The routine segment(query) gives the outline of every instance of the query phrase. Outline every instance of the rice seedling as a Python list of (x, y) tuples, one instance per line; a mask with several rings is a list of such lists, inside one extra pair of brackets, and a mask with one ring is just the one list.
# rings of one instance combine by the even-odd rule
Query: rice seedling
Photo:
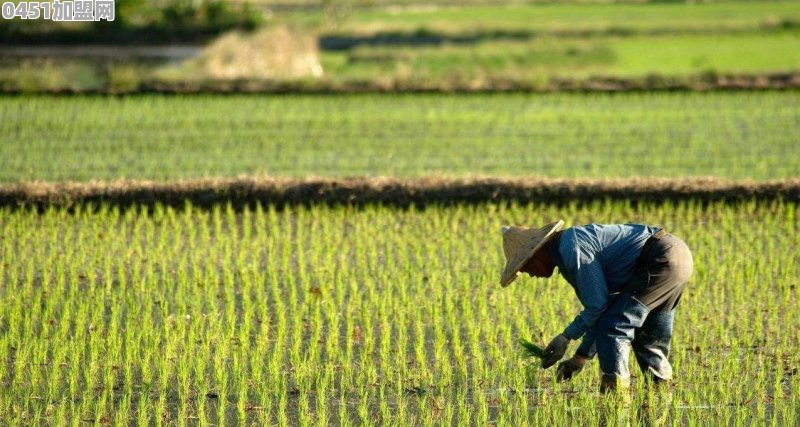
[[(708, 176), (760, 180), (800, 176), (798, 163), (784, 160), (800, 157), (800, 147), (793, 136), (800, 133), (800, 95), (796, 92), (582, 94), (403, 95), (386, 97), (372, 95), (271, 97), (267, 96), (142, 96), (122, 98), (108, 97), (0, 97), (0, 134), (4, 135), (0, 151), (0, 182), (117, 179), (121, 178), (166, 180), (258, 174), (273, 176), (376, 176), (415, 177), (432, 175), (534, 175), (551, 177)], [(67, 121), (62, 117), (66, 108), (74, 112)]]
[(549, 424), (635, 422), (640, 416), (655, 419), (654, 404), (634, 368), (633, 404), (628, 410), (599, 396), (597, 365), (593, 360), (571, 383), (556, 383), (553, 370), (528, 369), (542, 349), (532, 342), (563, 328), (579, 308), (571, 288), (560, 279), (534, 280), (523, 278), (505, 290), (496, 285), (503, 254), (495, 232), (505, 223), (540, 223), (558, 216), (573, 224), (602, 220), (656, 222), (684, 237), (696, 256), (696, 271), (677, 313), (672, 359), (676, 372), (666, 423), (794, 424), (797, 420), (800, 360), (794, 354), (800, 328), (798, 272), (796, 205), (783, 202), (726, 204), (598, 202), (585, 204), (452, 206), (402, 210), (385, 207), (254, 207), (236, 211), (226, 206), (205, 211), (195, 207), (142, 209), (99, 206), (44, 210), (0, 208), (0, 296), (0, 358), (3, 362), (0, 419), (4, 425), (67, 424), (193, 425), (198, 424), (284, 425), (439, 424)]
[(519, 338), (518, 342), (520, 346), (520, 355), (525, 358), (533, 358), (542, 359), (544, 356), (544, 349), (524, 338)]

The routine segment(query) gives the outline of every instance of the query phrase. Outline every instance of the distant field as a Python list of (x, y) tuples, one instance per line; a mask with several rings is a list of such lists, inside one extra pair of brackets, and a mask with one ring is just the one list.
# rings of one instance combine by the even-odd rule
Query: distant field
[(557, 38), (549, 37), (520, 40), (488, 39), (471, 43), (444, 42), (430, 45), (364, 45), (343, 51), (323, 51), (321, 55), (322, 66), (331, 81), (371, 80), (418, 86), (446, 87), (450, 85), (471, 86), (506, 80), (546, 88), (554, 79), (583, 80), (598, 76), (636, 79), (653, 76), (684, 81), (694, 76), (716, 73), (750, 73), (791, 72), (800, 69), (800, 31), (731, 34), (723, 36), (707, 34), (663, 35), (628, 37)]
[(553, 79), (584, 80), (599, 76), (633, 79), (649, 76), (670, 77), (685, 80), (694, 76), (718, 73), (768, 73), (800, 70), (800, 2), (773, 2), (722, 2), (690, 4), (680, 2), (647, 4), (566, 4), (486, 5), (455, 7), (437, 7), (435, 2), (427, 7), (356, 9), (320, 32), (321, 59), (326, 79), (333, 81), (379, 81), (415, 87), (490, 86), (498, 81), (547, 88)]
[(610, 3), (590, 4), (560, 4), (556, 3), (507, 5), (499, 4), (454, 7), (445, 5), (437, 7), (436, 2), (428, 2), (423, 5), (394, 8), (356, 9), (342, 22), (342, 29), (358, 31), (381, 29), (390, 30), (428, 29), (477, 31), (494, 28), (506, 30), (525, 29), (538, 32), (549, 31), (593, 31), (613, 29), (637, 32), (662, 31), (722, 30), (753, 29), (785, 23), (800, 23), (800, 2), (794, 1), (763, 1), (741, 2), (719, 1), (698, 3), (682, 2), (672, 2), (629, 4)]
[[(726, 88), (732, 74), (748, 81), (734, 86), (750, 88), (800, 88), (800, 1), (608, 3), (551, 2), (528, 4), (506, 4), (495, 2), (456, 6), (442, 2), (390, 5), (386, 2), (325, 2), (313, 4), (290, 1), (282, 4), (262, 3), (269, 17), (261, 31), (254, 34), (221, 35), (217, 42), (229, 41), (224, 49), (211, 42), (193, 58), (162, 58), (104, 57), (97, 52), (78, 57), (42, 55), (29, 48), (7, 57), (0, 51), (0, 90), (14, 92), (58, 91), (62, 90), (123, 92), (152, 91), (231, 91), (230, 79), (244, 80), (259, 91), (408, 91), (423, 90), (463, 91), (509, 89), (552, 91), (575, 87), (598, 90), (597, 81), (619, 79), (616, 88), (657, 89), (662, 87), (691, 89)], [(264, 40), (282, 39), (282, 49), (269, 48)], [(780, 84), (755, 84), (777, 74)]]
[[(634, 209), (628, 202), (601, 202), (588, 205), (504, 207), (493, 204), (419, 210), (333, 208), (249, 209), (238, 213), (228, 209), (113, 209), (33, 212), (23, 209), (0, 209), (0, 299), (0, 385), (0, 425), (180, 426), (187, 425), (405, 425), (797, 425), (800, 390), (798, 343), (800, 339), (798, 224), (796, 205), (776, 203), (640, 205)], [(516, 340), (523, 336), (541, 345), (564, 328), (580, 308), (577, 298), (565, 280), (521, 278), (506, 290), (497, 285), (503, 261), (500, 230), (502, 224), (541, 224), (562, 217), (570, 225), (596, 221), (634, 221), (660, 224), (685, 239), (694, 254), (696, 269), (677, 312), (671, 359), (676, 372), (674, 385), (659, 393), (643, 389), (638, 369), (633, 367), (632, 405), (626, 408), (598, 394), (599, 372), (594, 359), (569, 385), (554, 382), (554, 369), (545, 371), (518, 358)]]
[(483, 95), (228, 96), (48, 97), (0, 97), (0, 178), (1, 182), (112, 179), (124, 178), (166, 180), (260, 174), (275, 176), (381, 176), (414, 177), (433, 175), (458, 176), (472, 175), (565, 177), (704, 176), (759, 180), (800, 176), (800, 144), (800, 93), (792, 92), (717, 93), (558, 94), (546, 95), (503, 94)]

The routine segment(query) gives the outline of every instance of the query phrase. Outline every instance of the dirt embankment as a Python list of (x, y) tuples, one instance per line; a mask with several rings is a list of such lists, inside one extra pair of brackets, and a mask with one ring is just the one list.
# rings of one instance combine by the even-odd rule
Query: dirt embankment
[(608, 179), (495, 178), (430, 178), (408, 179), (384, 178), (318, 178), (302, 179), (255, 177), (252, 178), (205, 179), (170, 182), (137, 181), (44, 183), (38, 182), (0, 185), (0, 206), (45, 208), (50, 206), (67, 207), (84, 204), (105, 204), (124, 207), (157, 205), (182, 206), (188, 202), (199, 208), (230, 203), (236, 207), (261, 203), (274, 206), (325, 204), (363, 205), (374, 204), (405, 207), (438, 204), (505, 202), (543, 202), (550, 203), (587, 202), (597, 200), (627, 200), (635, 203), (692, 200), (707, 202), (715, 201), (782, 200), (793, 203), (800, 202), (800, 178), (764, 182), (734, 181), (712, 178), (689, 178), (673, 179), (651, 178)]
[(122, 87), (84, 88), (55, 88), (23, 89), (10, 84), (0, 85), (0, 93), (9, 94), (35, 93), (64, 95), (81, 94), (110, 94), (114, 95), (158, 93), (163, 94), (222, 94), (245, 93), (278, 94), (338, 94), (361, 93), (484, 93), (507, 92), (536, 93), (567, 92), (630, 92), (653, 91), (727, 91), (750, 90), (800, 90), (800, 72), (745, 74), (712, 73), (686, 77), (672, 77), (656, 75), (627, 78), (597, 76), (584, 79), (552, 78), (546, 82), (533, 82), (501, 77), (488, 78), (479, 80), (455, 80), (445, 79), (430, 81), (404, 81), (391, 79), (386, 81), (364, 80), (295, 79), (290, 80), (248, 79), (210, 79), (195, 81), (161, 81), (137, 80), (134, 84)]

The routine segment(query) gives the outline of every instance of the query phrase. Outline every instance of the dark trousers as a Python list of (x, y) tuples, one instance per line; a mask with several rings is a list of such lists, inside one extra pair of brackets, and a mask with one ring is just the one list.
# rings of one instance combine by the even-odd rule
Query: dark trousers
[(690, 251), (682, 240), (668, 233), (648, 244), (636, 272), (622, 294), (615, 298), (597, 324), (596, 348), (604, 383), (620, 381), (627, 384), (630, 376), (628, 368), (629, 351), (632, 347), (641, 370), (647, 376), (654, 380), (669, 380), (672, 376), (672, 368), (668, 360), (675, 310), (687, 282), (693, 271), (693, 259)]

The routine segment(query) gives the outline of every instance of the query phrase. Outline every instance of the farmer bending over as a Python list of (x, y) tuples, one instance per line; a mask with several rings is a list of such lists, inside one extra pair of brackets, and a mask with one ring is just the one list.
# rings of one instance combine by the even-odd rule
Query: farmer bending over
[(559, 220), (542, 228), (503, 227), (503, 243), (507, 263), (501, 277), (501, 286), (506, 287), (522, 272), (536, 277), (549, 278), (557, 265), (560, 273), (573, 288), (584, 308), (560, 335), (554, 337), (544, 351), (543, 368), (549, 368), (563, 357), (571, 340), (583, 338), (573, 357), (560, 363), (557, 372), (558, 380), (567, 380), (582, 370), (586, 361), (597, 354), (601, 372), (601, 392), (629, 386), (628, 356), (630, 343), (645, 378), (658, 382), (671, 380), (672, 368), (668, 360), (675, 309), (693, 269), (692, 254), (683, 241), (659, 228), (636, 224), (610, 225), (592, 224), (560, 230), (565, 222)]

